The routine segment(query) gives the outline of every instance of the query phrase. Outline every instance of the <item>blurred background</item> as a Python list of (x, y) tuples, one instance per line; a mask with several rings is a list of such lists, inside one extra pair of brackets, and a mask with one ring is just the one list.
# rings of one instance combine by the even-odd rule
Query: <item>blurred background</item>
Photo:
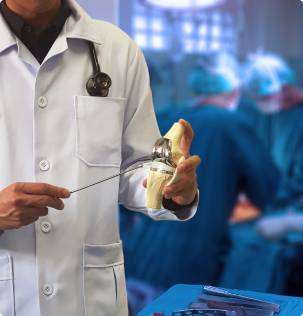
[[(182, 104), (194, 95), (187, 84), (189, 75), (195, 64), (197, 57), (202, 53), (211, 51), (226, 50), (234, 53), (242, 60), (249, 54), (261, 50), (273, 52), (281, 55), (289, 61), (299, 75), (299, 82), (302, 83), (302, 66), (303, 37), (299, 35), (303, 27), (302, 15), (303, 9), (301, 0), (254, 0), (196, 1), (202, 6), (193, 10), (175, 10), (180, 3), (195, 3), (195, 1), (156, 1), (122, 0), (119, 6), (119, 27), (132, 37), (138, 44), (144, 52), (146, 58), (152, 60), (159, 67), (163, 77), (163, 81), (154, 98), (155, 109), (171, 101)], [(156, 5), (163, 2), (163, 6)], [(164, 5), (168, 2), (168, 8)]]
[[(231, 0), (219, 1), (213, 0), (201, 1), (182, 0), (176, 1), (106, 0), (78, 0), (79, 4), (88, 12), (91, 17), (109, 21), (117, 25), (135, 41), (143, 51), (145, 56), (156, 64), (161, 72), (162, 84), (158, 87), (154, 102), (155, 108), (161, 107), (173, 100), (179, 104), (186, 102), (193, 94), (187, 84), (189, 75), (197, 59), (201, 53), (212, 51), (225, 50), (232, 52), (242, 61), (250, 54), (260, 51), (273, 52), (282, 56), (289, 62), (298, 76), (298, 82), (303, 85), (303, 62), (302, 58), (303, 46), (303, 38), (300, 33), (303, 28), (302, 15), (303, 11), (302, 2), (298, 0)], [(178, 9), (183, 2), (188, 3), (200, 3), (202, 7), (191, 10)], [(176, 72), (176, 78), (172, 77), (172, 71)], [(163, 2), (162, 6), (156, 5)]]
[(120, 208), (120, 231), (124, 247), (126, 275), (130, 314), (134, 315), (174, 284), (203, 284), (285, 295), (303, 296), (302, 256), (303, 252), (303, 38), (303, 2), (298, 0), (78, 0), (79, 4), (94, 18), (106, 20), (117, 25), (139, 45), (146, 58), (158, 124), (163, 136), (180, 117), (191, 122), (195, 135), (190, 154), (198, 154), (202, 161), (197, 171), (200, 196), (200, 203), (196, 217), (184, 223), (172, 222), (154, 222), (145, 216)]

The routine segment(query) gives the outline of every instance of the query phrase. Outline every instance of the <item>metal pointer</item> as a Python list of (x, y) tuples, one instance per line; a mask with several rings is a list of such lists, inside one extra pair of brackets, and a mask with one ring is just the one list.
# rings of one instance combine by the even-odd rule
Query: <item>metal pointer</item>
[(70, 191), (71, 194), (84, 189), (90, 187), (99, 183), (101, 183), (111, 179), (119, 176), (132, 171), (140, 168), (143, 168), (143, 165), (142, 164), (137, 167), (120, 173), (101, 180), (91, 184), (75, 190), (74, 191)]

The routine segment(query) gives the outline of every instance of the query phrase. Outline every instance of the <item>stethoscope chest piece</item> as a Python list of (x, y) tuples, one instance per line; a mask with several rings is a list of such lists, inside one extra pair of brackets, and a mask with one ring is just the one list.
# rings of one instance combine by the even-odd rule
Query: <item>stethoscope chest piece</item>
[(88, 92), (91, 96), (102, 97), (107, 97), (109, 93), (109, 89), (110, 85), (108, 85), (108, 81), (105, 81), (100, 84), (97, 84), (96, 81), (96, 77), (89, 79), (86, 86)]
[(94, 73), (94, 77), (89, 79), (86, 86), (89, 95), (99, 97), (107, 97), (109, 93), (109, 88), (111, 87), (112, 83), (111, 78), (105, 73), (101, 72), (95, 49), (94, 44), (90, 42), (88, 42), (90, 50), (90, 52), (93, 64)]
[(98, 88), (103, 89), (108, 89), (111, 87), (112, 81), (111, 83), (111, 79), (107, 74), (100, 72), (95, 75), (95, 83)]

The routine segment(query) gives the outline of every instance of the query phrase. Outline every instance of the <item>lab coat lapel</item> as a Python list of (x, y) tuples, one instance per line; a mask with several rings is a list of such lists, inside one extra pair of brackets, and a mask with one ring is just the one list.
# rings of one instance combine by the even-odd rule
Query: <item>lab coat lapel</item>
[(0, 54), (8, 48), (17, 44), (18, 48), (18, 57), (25, 62), (37, 68), (39, 67), (39, 63), (38, 62), (23, 43), (20, 40), (10, 29), (3, 17), (1, 13), (0, 15)]
[(66, 23), (63, 28), (60, 34), (54, 43), (47, 55), (43, 62), (43, 64), (53, 57), (62, 53), (68, 49), (68, 46), (66, 37), (66, 33), (67, 23)]
[[(66, 25), (65, 25), (62, 31), (53, 45), (50, 50), (43, 62), (42, 65), (47, 62), (47, 61), (53, 57), (62, 53), (68, 48), (66, 37)], [(18, 48), (18, 57), (25, 62), (29, 64), (35, 68), (38, 69), (40, 68), (40, 64), (37, 60), (23, 43), (18, 39), (17, 38)]]
[(67, 0), (69, 6), (72, 11), (72, 13), (68, 21), (67, 26), (67, 31), (66, 38), (77, 38), (91, 41), (97, 44), (101, 45), (102, 41), (101, 40), (101, 33), (98, 29), (93, 19), (73, 0)]
[(24, 62), (32, 66), (37, 69), (40, 67), (40, 64), (28, 49), (21, 41), (18, 37), (17, 39), (18, 51), (18, 57)]
[(91, 41), (97, 44), (101, 45), (100, 35), (96, 27), (94, 22), (84, 10), (73, 0), (68, 0), (68, 4), (72, 12), (65, 25), (61, 33), (55, 42), (53, 46), (44, 61), (44, 63), (51, 58), (57, 55), (62, 53), (68, 49), (68, 45), (67, 38), (77, 38)]
[(17, 44), (16, 37), (11, 31), (3, 17), (1, 13), (0, 14), (0, 54), (5, 50), (10, 47)]
[[(21, 60), (37, 69), (40, 67), (40, 64), (28, 49), (22, 42), (10, 29), (4, 19), (0, 13), (0, 54), (8, 48), (12, 46), (17, 44), (18, 48), (18, 56)], [(46, 57), (43, 63), (44, 63), (49, 59), (54, 56), (64, 52), (68, 47), (66, 39), (66, 23), (64, 27), (57, 39)]]

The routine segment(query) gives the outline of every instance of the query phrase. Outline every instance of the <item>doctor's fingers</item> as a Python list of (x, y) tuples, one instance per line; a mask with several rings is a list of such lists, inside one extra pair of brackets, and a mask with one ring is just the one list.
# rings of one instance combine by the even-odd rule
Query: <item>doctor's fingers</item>
[(36, 218), (43, 217), (48, 215), (48, 208), (46, 207), (28, 207), (24, 208), (24, 214), (26, 217), (27, 218)]
[(16, 226), (15, 227), (11, 227), (17, 229), (18, 229), (22, 227), (27, 226), (35, 222), (40, 218), (38, 217), (26, 217), (28, 218), (24, 218), (22, 221), (18, 222)]
[(43, 210), (23, 209), (19, 209), (9, 214), (9, 216), (5, 218), (2, 222), (4, 230), (8, 230), (22, 228), (20, 227), (26, 226), (38, 220), (41, 216), (44, 216), (48, 213)]
[(142, 184), (146, 189), (147, 187), (147, 179), (146, 179), (144, 180), (143, 180)]
[(194, 133), (190, 124), (186, 121), (180, 118), (179, 123), (185, 127), (183, 136), (181, 140), (180, 147), (186, 159), (187, 158), (189, 157), (189, 152), (192, 140), (193, 140), (194, 134)]
[(28, 195), (30, 194), (23, 196), (22, 201), (23, 199), (23, 204), (24, 206), (33, 207), (38, 207), (42, 208), (45, 207), (49, 207), (54, 208), (58, 210), (63, 210), (64, 208), (64, 204), (62, 200), (56, 197), (54, 197), (46, 195)]
[(196, 184), (192, 184), (192, 185), (188, 187), (173, 194), (172, 198), (174, 202), (175, 202), (180, 205), (187, 205), (191, 203), (194, 200), (197, 193), (197, 186)]
[(55, 186), (45, 183), (24, 183), (18, 182), (11, 185), (11, 187), (13, 192), (22, 192), (27, 194), (46, 195), (59, 198), (66, 198), (70, 197), (70, 192), (67, 190), (63, 188)]
[(179, 164), (178, 163), (177, 169), (179, 173), (186, 173), (192, 171), (190, 170), (195, 170), (201, 162), (201, 160), (199, 156), (195, 155), (195, 156), (190, 157)]
[(10, 217), (12, 220), (16, 220), (23, 221), (28, 218), (31, 217), (42, 217), (48, 215), (48, 208), (46, 207), (19, 207), (18, 209), (12, 210), (11, 214), (10, 212)]
[(181, 173), (181, 178), (176, 182), (170, 185), (165, 187), (163, 190), (164, 196), (168, 199), (179, 195), (178, 193), (182, 190), (184, 190), (190, 188), (190, 190), (193, 186), (197, 186), (197, 175), (194, 168), (192, 170), (186, 173), (182, 174)]

